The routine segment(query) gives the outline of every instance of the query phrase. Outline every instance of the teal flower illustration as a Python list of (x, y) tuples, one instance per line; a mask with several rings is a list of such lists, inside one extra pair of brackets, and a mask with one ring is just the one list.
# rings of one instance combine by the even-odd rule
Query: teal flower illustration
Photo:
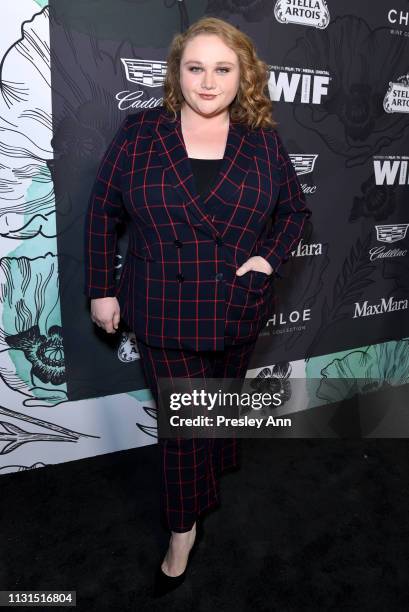
[(358, 393), (365, 393), (379, 390), (387, 386), (400, 386), (409, 382), (409, 342), (406, 340), (392, 341), (381, 344), (368, 346), (365, 350), (353, 350), (341, 358), (333, 359), (321, 372), (323, 378), (317, 391), (317, 397), (330, 402), (337, 402)]
[(66, 400), (66, 377), (64, 359), (63, 340), (61, 330), (57, 257), (50, 253), (31, 259), (27, 257), (3, 257), (0, 261), (0, 307), (1, 311), (0, 342), (4, 346), (1, 355), (1, 375), (8, 386), (25, 392), (32, 397), (41, 397), (42, 401), (55, 403)]

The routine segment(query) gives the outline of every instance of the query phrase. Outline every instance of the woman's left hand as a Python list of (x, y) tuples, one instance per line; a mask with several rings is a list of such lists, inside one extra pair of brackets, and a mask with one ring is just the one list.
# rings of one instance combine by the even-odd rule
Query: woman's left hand
[(263, 272), (268, 275), (272, 274), (273, 270), (272, 267), (266, 259), (260, 256), (252, 256), (243, 264), (236, 270), (236, 274), (240, 276), (251, 270), (256, 271)]

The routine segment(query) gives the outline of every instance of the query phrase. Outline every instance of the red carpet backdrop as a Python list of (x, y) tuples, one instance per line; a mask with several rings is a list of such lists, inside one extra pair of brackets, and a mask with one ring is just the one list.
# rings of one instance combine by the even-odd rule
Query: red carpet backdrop
[[(123, 327), (114, 337), (93, 326), (83, 288), (83, 223), (91, 187), (101, 158), (125, 114), (161, 106), (168, 48), (173, 36), (204, 15), (223, 18), (251, 36), (261, 57), (269, 66), (269, 91), (279, 132), (292, 159), (313, 215), (298, 246), (276, 282), (277, 308), (260, 335), (248, 376), (289, 380), (294, 377), (315, 381), (314, 406), (338, 401), (355, 386), (360, 391), (366, 378), (382, 386), (408, 383), (409, 215), (409, 3), (405, 0), (388, 1), (260, 0), (238, 3), (231, 0), (99, 0), (98, 5), (92, 0), (26, 0), (17, 6), (8, 1), (3, 8), (0, 115), (2, 235), (1, 240), (2, 422), (0, 436), (3, 472), (63, 461), (153, 443), (156, 439), (156, 425), (151, 397), (145, 385), (133, 332)], [(127, 248), (126, 222), (119, 227), (116, 259), (117, 283)]]

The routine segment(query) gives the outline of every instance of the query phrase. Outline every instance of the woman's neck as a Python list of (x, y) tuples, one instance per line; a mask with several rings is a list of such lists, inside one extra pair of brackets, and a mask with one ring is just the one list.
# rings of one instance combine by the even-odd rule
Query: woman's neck
[(198, 131), (209, 130), (212, 132), (222, 131), (228, 128), (229, 124), (229, 111), (224, 111), (215, 116), (207, 118), (200, 115), (188, 107), (182, 105), (181, 110), (181, 120), (184, 130), (189, 131)]

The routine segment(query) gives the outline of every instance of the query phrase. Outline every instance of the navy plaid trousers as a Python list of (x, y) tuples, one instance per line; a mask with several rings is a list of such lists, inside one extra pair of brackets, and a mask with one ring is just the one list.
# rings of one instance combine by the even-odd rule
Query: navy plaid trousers
[[(160, 495), (160, 512), (168, 529), (177, 532), (190, 531), (197, 517), (207, 510), (220, 504), (220, 486), (219, 477), (226, 469), (239, 467), (238, 442), (236, 438), (212, 438), (191, 439), (175, 438), (158, 438), (161, 472)], [(157, 381), (158, 377), (192, 377), (205, 379), (209, 377), (226, 378), (244, 378), (256, 341), (239, 345), (230, 345), (227, 339), (224, 351), (197, 351), (153, 347), (137, 340), (142, 369), (147, 383), (158, 407), (158, 396)]]

